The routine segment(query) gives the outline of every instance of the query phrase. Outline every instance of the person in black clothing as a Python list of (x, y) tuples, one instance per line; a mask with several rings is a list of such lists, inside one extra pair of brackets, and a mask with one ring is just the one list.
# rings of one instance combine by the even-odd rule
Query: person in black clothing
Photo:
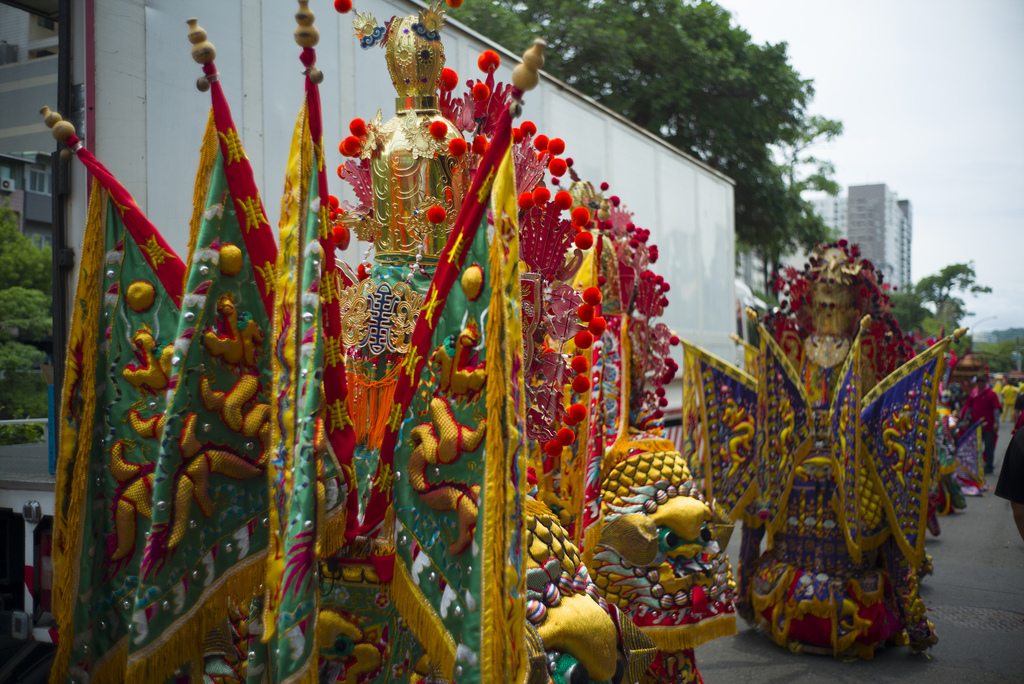
[(1018, 429), (1012, 437), (1004, 458), (995, 491), (995, 495), (1010, 501), (1014, 520), (1022, 539), (1024, 539), (1024, 429)]

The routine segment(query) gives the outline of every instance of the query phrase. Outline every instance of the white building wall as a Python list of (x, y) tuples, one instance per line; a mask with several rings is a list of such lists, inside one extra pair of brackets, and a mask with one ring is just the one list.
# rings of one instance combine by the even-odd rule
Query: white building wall
[[(185, 254), (195, 171), (210, 99), (193, 85), (202, 72), (190, 57), (185, 20), (196, 15), (217, 49), (217, 67), (271, 221), (278, 215), (288, 146), (303, 93), (302, 69), (293, 37), (294, 3), (272, 0), (95, 0), (95, 45), (104, 47), (95, 51), (95, 138), (89, 145), (124, 184), (177, 251)], [(672, 286), (664, 321), (681, 335), (727, 358), (732, 356), (734, 241), (733, 187), (730, 180), (605, 109), (560, 82), (544, 76), (538, 89), (527, 94), (523, 118), (534, 121), (542, 133), (563, 138), (580, 176), (597, 183), (605, 180), (635, 215), (636, 224), (649, 229), (662, 254), (655, 268)], [(339, 15), (326, 4), (317, 4), (318, 62), (326, 77), (321, 89), (325, 122), (325, 148), (330, 169), (344, 161), (336, 149), (354, 116), (370, 119), (380, 109), (385, 120), (394, 114), (394, 95), (381, 49), (361, 50), (351, 28), (353, 14)], [(517, 57), (450, 20), (442, 32), (448, 65), (459, 73), (460, 81), (481, 76), (475, 62), (483, 48), (497, 49), (503, 58), (496, 78), (509, 83)], [(412, 14), (422, 5), (406, 0), (363, 0), (357, 10), (372, 13), (381, 23), (396, 14)], [(80, 173), (72, 214), (84, 217), (84, 173)], [(331, 171), (329, 191), (343, 199), (355, 199)], [(345, 256), (353, 263), (363, 251), (355, 242)], [(72, 223), (72, 245), (81, 241), (81, 223)], [(76, 43), (76, 61), (83, 57), (81, 43)]]

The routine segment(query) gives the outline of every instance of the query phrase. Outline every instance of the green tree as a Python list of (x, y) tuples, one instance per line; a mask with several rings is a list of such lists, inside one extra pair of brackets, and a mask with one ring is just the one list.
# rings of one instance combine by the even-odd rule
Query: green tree
[(19, 230), (17, 214), (10, 207), (9, 202), (5, 201), (0, 207), (0, 291), (17, 285), (29, 289), (38, 290), (48, 295), (52, 294), (52, 259), (50, 247), (39, 248)]
[(992, 293), (991, 288), (977, 284), (977, 277), (973, 262), (952, 264), (942, 269), (939, 273), (922, 278), (915, 286), (914, 292), (921, 297), (923, 303), (928, 304), (933, 308), (934, 317), (950, 331), (959, 326), (961, 320), (970, 314), (961, 295), (970, 294), (976, 296), (983, 293)]
[(931, 313), (924, 305), (924, 301), (921, 295), (911, 289), (903, 291), (891, 292), (889, 295), (892, 306), (891, 312), (903, 332), (908, 333), (922, 328), (925, 320), (931, 318)]
[[(520, 53), (538, 35), (548, 40), (545, 70), (735, 180), (736, 235), (741, 248), (754, 249), (770, 264), (797, 246), (809, 246), (828, 235), (800, 195), (803, 189), (829, 189), (830, 166), (804, 154), (814, 141), (841, 133), (841, 124), (819, 117), (808, 117), (805, 110), (815, 91), (810, 80), (802, 79), (789, 63), (786, 43), (753, 45), (747, 32), (731, 23), (731, 14), (713, 3), (676, 0), (495, 0), (467, 3), (450, 15)], [(779, 163), (776, 155), (780, 148), (787, 162)]]
[(17, 216), (6, 203), (0, 209), (0, 419), (31, 417), (45, 417), (47, 412), (46, 384), (37, 366), (45, 360), (45, 355), (37, 346), (52, 334), (51, 298), (52, 276), (50, 249), (39, 249), (17, 228)]

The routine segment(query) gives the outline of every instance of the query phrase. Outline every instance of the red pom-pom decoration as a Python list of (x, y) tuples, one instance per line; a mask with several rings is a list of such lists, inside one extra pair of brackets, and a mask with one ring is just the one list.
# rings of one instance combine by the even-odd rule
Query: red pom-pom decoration
[(595, 314), (594, 306), (585, 303), (579, 306), (577, 310), (577, 313), (580, 320), (586, 323), (592, 320)]
[(554, 176), (558, 177), (564, 175), (568, 168), (564, 160), (559, 158), (552, 158), (548, 165), (549, 172)]
[(332, 235), (334, 243), (339, 249), (344, 250), (348, 248), (350, 241), (350, 230), (345, 226), (340, 224), (334, 226), (332, 229)]
[(531, 135), (536, 134), (537, 128), (535, 124), (531, 121), (527, 120), (520, 125), (520, 129), (524, 135)]
[(515, 145), (521, 143), (524, 138), (524, 134), (520, 128), (512, 128), (513, 141)]
[(602, 192), (608, 190), (610, 186), (607, 182), (603, 182), (600, 184), (600, 188)]
[(359, 138), (365, 137), (367, 134), (366, 122), (361, 118), (354, 118), (350, 123), (349, 127), (351, 134)]
[(573, 225), (582, 227), (590, 223), (591, 217), (589, 209), (582, 206), (574, 208), (571, 215)]
[(458, 76), (456, 72), (450, 68), (446, 68), (442, 71), (441, 82), (441, 89), (445, 91), (452, 91), (458, 84)]
[(359, 264), (357, 268), (357, 276), (360, 281), (367, 279), (369, 277), (369, 273), (367, 271), (365, 264)]
[(488, 141), (485, 136), (480, 135), (475, 137), (472, 144), (472, 150), (474, 154), (482, 155), (487, 151)]
[(556, 193), (554, 197), (554, 201), (557, 207), (562, 210), (568, 210), (572, 205), (573, 201), (572, 197), (568, 192), (563, 190)]
[(575, 356), (571, 361), (571, 366), (574, 372), (578, 374), (585, 374), (589, 369), (589, 362), (584, 356)]
[(478, 58), (478, 68), (485, 73), (489, 72), (497, 68), (500, 64), (500, 57), (494, 50), (484, 50)]
[(474, 100), (478, 102), (482, 102), (490, 97), (491, 92), (489, 87), (484, 82), (477, 82), (472, 89), (472, 95)]
[(352, 10), (353, 5), (352, 0), (334, 0), (333, 4), (336, 11), (343, 14), (347, 13)]
[(671, 346), (677, 346), (680, 344), (680, 340), (677, 336), (673, 335), (674, 336), (671, 336), (669, 341)]
[(331, 209), (336, 211), (339, 206), (339, 201), (337, 197), (329, 194), (328, 199), (328, 203)]
[(557, 186), (560, 185), (560, 181), (558, 177), (554, 177), (550, 180), (552, 184)]
[(665, 389), (662, 387), (658, 387), (655, 391), (656, 396), (660, 397), (664, 397), (666, 393)]
[(667, 398), (663, 397), (662, 397), (658, 399), (658, 406), (663, 408), (668, 406), (668, 402)]
[(448, 126), (444, 121), (436, 120), (430, 124), (429, 130), (431, 135), (436, 139), (443, 139), (447, 134), (448, 130)]
[(610, 203), (613, 207), (617, 207), (620, 205), (621, 201), (619, 197), (614, 195), (609, 198)]
[(448, 148), (450, 154), (455, 157), (462, 157), (466, 152), (468, 147), (466, 141), (460, 138), (454, 138), (449, 141)]
[(549, 141), (548, 136), (541, 134), (536, 137), (533, 142), (534, 147), (539, 151), (546, 151), (548, 147)]
[(567, 166), (571, 167), (575, 164), (573, 158), (569, 157), (566, 160)]
[(549, 139), (548, 147), (547, 148), (550, 153), (555, 156), (560, 155), (565, 151), (565, 141), (559, 138)]
[(607, 280), (605, 276), (598, 276), (598, 284), (599, 286), (603, 286), (606, 284)]
[(521, 210), (525, 211), (530, 209), (535, 205), (533, 193), (527, 191), (520, 194), (518, 198), (518, 205)]
[(339, 178), (342, 178), (342, 176), (344, 169), (344, 165), (339, 165), (337, 168), (336, 172)]
[(359, 154), (362, 144), (359, 138), (353, 135), (354, 136), (349, 136), (343, 140), (339, 147), (339, 150), (344, 156), (353, 157)]
[(574, 431), (568, 427), (564, 427), (559, 430), (557, 434), (557, 438), (560, 444), (567, 447), (573, 444), (576, 440), (576, 436)]
[(590, 389), (591, 385), (589, 378), (585, 375), (576, 375), (572, 383), (572, 386), (575, 393), (580, 394), (586, 392)]
[(551, 192), (545, 187), (539, 186), (534, 190), (533, 195), (534, 201), (536, 205), (542, 205), (548, 202), (551, 198)]
[(592, 286), (585, 289), (583, 293), (583, 298), (586, 303), (595, 306), (600, 304), (602, 298), (600, 290), (596, 287)]
[(584, 330), (576, 333), (574, 337), (575, 345), (580, 349), (589, 349), (593, 343), (593, 335), (588, 331)]
[(436, 225), (442, 223), (446, 217), (446, 211), (443, 207), (434, 205), (428, 208), (427, 213), (427, 218), (429, 222)]
[(606, 320), (602, 317), (595, 317), (588, 323), (588, 330), (596, 337), (600, 337), (605, 331), (607, 327)]
[(563, 446), (558, 440), (550, 440), (544, 444), (544, 450), (546, 454), (552, 458), (557, 458), (562, 454)]
[(574, 241), (576, 247), (582, 250), (590, 249), (594, 243), (593, 235), (588, 231), (581, 231), (575, 236)]
[(567, 413), (567, 423), (571, 422), (571, 424), (577, 424), (583, 421), (586, 417), (586, 407), (582, 404), (577, 403), (569, 406)]

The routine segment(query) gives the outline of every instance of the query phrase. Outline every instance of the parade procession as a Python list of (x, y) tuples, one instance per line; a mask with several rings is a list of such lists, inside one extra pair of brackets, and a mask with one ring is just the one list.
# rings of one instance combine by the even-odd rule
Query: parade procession
[[(38, 103), (64, 162), (88, 177), (88, 204), (77, 216), (76, 272), (56, 401), (56, 484), (52, 541), (53, 684), (318, 683), (712, 684), (700, 646), (751, 630), (772, 643), (772, 657), (856, 661), (897, 649), (923, 664), (939, 637), (921, 590), (936, 565), (924, 545), (945, 517), (986, 491), (984, 466), (991, 465), (981, 412), (957, 413), (986, 368), (970, 369), (954, 350), (968, 328), (944, 329), (924, 342), (900, 328), (889, 278), (848, 238), (818, 242), (799, 265), (772, 269), (769, 281), (778, 306), (750, 307), (689, 283), (679, 240), (658, 251), (659, 230), (638, 207), (657, 202), (660, 214), (690, 211), (694, 193), (655, 179), (661, 161), (608, 178), (588, 174), (628, 163), (599, 140), (580, 146), (572, 117), (537, 104), (550, 37), (538, 34), (519, 61), (503, 50), (444, 49), (451, 11), (464, 3), (408, 3), (405, 15), (374, 16), (356, 1), (263, 3), (262, 43), (286, 43), (292, 63), (260, 70), (262, 98), (272, 98), (278, 73), (291, 75), (287, 149), (270, 150), (272, 117), (253, 116), (237, 53), (218, 57), (217, 44), (245, 25), (170, 15), (179, 42), (146, 44), (148, 93), (189, 66), (189, 95), (209, 111), (201, 139), (179, 127), (145, 134), (180, 151), (146, 179), (110, 164), (68, 112)], [(727, 238), (692, 240), (694, 272), (720, 267), (733, 288), (732, 183), (719, 172), (701, 171), (731, 193), (716, 223)], [(150, 221), (128, 187), (161, 207), (159, 177), (187, 178), (193, 203), (175, 202), (172, 221)], [(337, 103), (370, 79), (394, 89), (362, 112)], [(716, 317), (735, 333), (736, 349), (679, 322)], [(339, 22), (351, 30), (331, 39), (353, 51), (317, 55), (322, 33)], [(187, 251), (176, 251), (170, 231), (187, 231)], [(107, 127), (128, 117), (107, 109)]]

